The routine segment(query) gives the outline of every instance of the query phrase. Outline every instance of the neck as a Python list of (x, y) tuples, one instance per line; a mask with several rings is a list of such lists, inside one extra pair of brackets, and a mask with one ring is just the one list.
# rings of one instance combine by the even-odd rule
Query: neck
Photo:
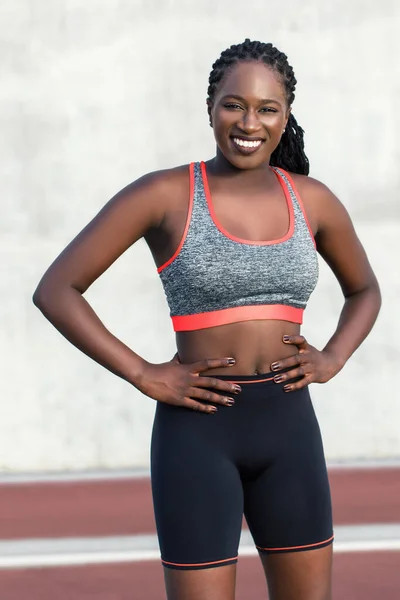
[(207, 163), (208, 170), (214, 175), (232, 177), (238, 176), (242, 180), (252, 181), (253, 182), (262, 179), (265, 183), (265, 178), (274, 178), (274, 175), (268, 161), (263, 162), (258, 167), (251, 169), (240, 169), (229, 162), (217, 147), (216, 156)]

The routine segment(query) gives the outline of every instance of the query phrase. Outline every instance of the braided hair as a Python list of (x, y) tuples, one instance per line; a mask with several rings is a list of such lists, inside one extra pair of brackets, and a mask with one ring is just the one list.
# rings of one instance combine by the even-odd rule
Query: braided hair
[[(285, 90), (288, 106), (292, 106), (295, 96), (295, 87), (297, 82), (292, 68), (288, 62), (287, 56), (271, 44), (247, 39), (242, 43), (234, 45), (222, 52), (220, 56), (214, 63), (209, 77), (208, 98), (209, 104), (213, 102), (219, 85), (227, 73), (239, 62), (263, 62), (278, 74)], [(309, 162), (304, 150), (304, 131), (298, 124), (291, 112), (286, 128), (277, 147), (272, 154), (270, 160), (271, 166), (277, 166), (294, 173), (309, 175)]]

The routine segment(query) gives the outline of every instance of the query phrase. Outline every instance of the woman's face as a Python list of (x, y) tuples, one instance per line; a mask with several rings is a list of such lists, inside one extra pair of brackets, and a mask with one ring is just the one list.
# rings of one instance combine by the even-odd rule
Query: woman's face
[(240, 62), (226, 75), (219, 87), (213, 101), (209, 106), (210, 115), (218, 150), (231, 164), (240, 169), (255, 169), (269, 162), (272, 153), (278, 145), (287, 122), (290, 112), (287, 102), (284, 88), (275, 72), (264, 63), (255, 62)]

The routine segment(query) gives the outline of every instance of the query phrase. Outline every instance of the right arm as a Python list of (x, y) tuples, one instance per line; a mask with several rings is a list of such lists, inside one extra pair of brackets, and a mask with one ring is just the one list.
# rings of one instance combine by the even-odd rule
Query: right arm
[[(109, 201), (99, 213), (60, 254), (42, 277), (33, 296), (33, 302), (66, 339), (91, 358), (115, 374), (127, 381), (152, 398), (174, 404), (180, 404), (208, 412), (212, 412), (213, 407), (199, 403), (194, 398), (225, 404), (226, 398), (199, 388), (210, 386), (210, 379), (198, 376), (209, 367), (222, 367), (221, 361), (227, 366), (227, 359), (218, 359), (194, 365), (181, 365), (175, 361), (158, 365), (151, 365), (113, 335), (104, 325), (89, 304), (83, 297), (84, 293), (97, 278), (126, 250), (149, 231), (159, 229), (164, 219), (167, 203), (165, 199), (168, 187), (168, 178), (163, 171), (145, 176), (125, 188)], [(226, 382), (213, 379), (216, 389), (228, 389)]]

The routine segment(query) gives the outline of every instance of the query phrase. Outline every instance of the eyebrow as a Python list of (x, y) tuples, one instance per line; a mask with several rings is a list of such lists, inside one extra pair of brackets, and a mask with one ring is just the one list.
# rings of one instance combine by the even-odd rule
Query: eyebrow
[[(239, 95), (235, 94), (227, 94), (223, 96), (221, 100), (225, 100), (229, 98), (233, 98), (239, 100), (243, 102), (247, 102), (244, 98)], [(259, 102), (260, 106), (262, 104), (276, 103), (275, 104), (281, 105), (281, 101), (274, 99), (261, 99)]]

